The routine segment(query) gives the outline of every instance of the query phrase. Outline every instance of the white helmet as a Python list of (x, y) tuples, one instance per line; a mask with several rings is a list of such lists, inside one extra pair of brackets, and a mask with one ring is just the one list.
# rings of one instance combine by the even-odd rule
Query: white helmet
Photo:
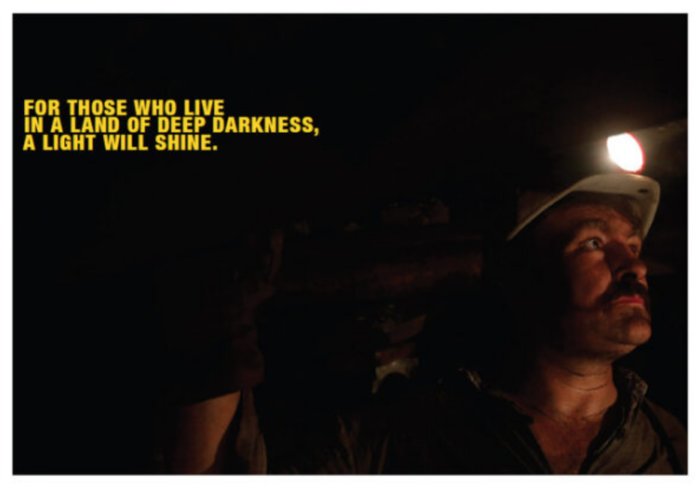
[(508, 241), (512, 240), (545, 211), (574, 192), (583, 192), (620, 195), (629, 197), (636, 205), (639, 212), (642, 234), (646, 236), (652, 224), (660, 198), (660, 187), (657, 181), (648, 177), (634, 174), (620, 173), (610, 173), (608, 174), (599, 174), (582, 179), (558, 194), (528, 193), (518, 202), (518, 209), (517, 224), (507, 237)]

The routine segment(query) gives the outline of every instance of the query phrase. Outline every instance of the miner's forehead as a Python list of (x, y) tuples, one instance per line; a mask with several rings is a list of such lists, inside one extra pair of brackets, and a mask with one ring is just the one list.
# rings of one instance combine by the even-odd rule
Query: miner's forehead
[(627, 238), (634, 237), (642, 238), (642, 230), (634, 224), (630, 218), (613, 208), (602, 205), (582, 204), (554, 211), (546, 217), (540, 225), (536, 235), (541, 239), (547, 239), (557, 237), (563, 240), (572, 239), (579, 234), (591, 230), (595, 230), (609, 235), (613, 234), (622, 235)]
[(583, 230), (595, 228), (605, 233), (621, 233), (629, 237), (636, 236), (642, 239), (643, 234), (641, 226), (641, 221), (632, 202), (619, 196), (580, 195), (565, 201), (551, 209), (539, 219), (533, 228), (532, 239), (537, 247), (547, 247), (561, 245)]
[[(550, 263), (553, 256), (571, 240), (571, 231), (580, 225), (612, 226), (611, 219), (622, 219), (628, 226), (625, 232), (643, 237), (641, 213), (638, 206), (629, 198), (620, 195), (594, 194), (586, 192), (575, 192), (546, 211), (530, 224), (513, 240), (508, 242), (504, 252), (502, 262), (503, 272), (512, 273), (519, 270), (516, 274), (529, 273), (541, 265), (542, 260)], [(598, 210), (594, 216), (585, 211), (564, 212), (568, 209), (583, 209), (592, 206)], [(559, 227), (555, 229), (551, 228), (555, 223)], [(568, 225), (569, 232), (563, 232)], [(580, 216), (575, 215), (579, 212)]]
[[(611, 233), (616, 230), (615, 223), (608, 219), (587, 216), (579, 220), (570, 221), (572, 231), (577, 232), (584, 229), (598, 229), (606, 233)], [(623, 221), (623, 233), (629, 237), (636, 236), (642, 239), (642, 232), (640, 228), (634, 226), (624, 215), (615, 213), (617, 214), (616, 219)]]

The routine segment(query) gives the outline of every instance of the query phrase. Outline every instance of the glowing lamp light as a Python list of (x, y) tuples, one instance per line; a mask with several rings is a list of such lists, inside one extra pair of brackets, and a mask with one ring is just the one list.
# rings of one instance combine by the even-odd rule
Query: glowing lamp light
[(635, 137), (629, 133), (625, 133), (608, 137), (607, 142), (608, 153), (611, 160), (624, 171), (637, 173), (642, 170), (644, 163), (644, 153), (639, 143)]

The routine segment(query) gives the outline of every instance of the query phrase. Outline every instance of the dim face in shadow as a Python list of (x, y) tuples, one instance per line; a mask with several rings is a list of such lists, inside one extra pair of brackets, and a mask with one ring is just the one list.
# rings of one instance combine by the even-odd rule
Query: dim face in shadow
[(592, 360), (612, 361), (629, 353), (649, 340), (651, 333), (647, 277), (647, 269), (640, 257), (642, 242), (641, 234), (633, 219), (621, 210), (609, 205), (593, 203), (575, 203), (553, 209), (538, 225), (534, 234), (534, 244), (543, 267), (543, 275), (533, 279), (533, 296), (537, 304), (533, 311), (556, 310), (556, 317), (543, 317), (538, 340), (542, 346), (548, 347), (568, 356)]

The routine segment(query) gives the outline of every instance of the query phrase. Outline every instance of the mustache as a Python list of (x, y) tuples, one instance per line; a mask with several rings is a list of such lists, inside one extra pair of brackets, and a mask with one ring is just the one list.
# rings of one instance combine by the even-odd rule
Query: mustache
[(648, 311), (650, 310), (650, 297), (647, 287), (635, 279), (623, 279), (612, 284), (611, 288), (601, 298), (603, 304), (609, 303), (621, 297), (625, 296), (638, 295), (643, 299), (645, 306)]

